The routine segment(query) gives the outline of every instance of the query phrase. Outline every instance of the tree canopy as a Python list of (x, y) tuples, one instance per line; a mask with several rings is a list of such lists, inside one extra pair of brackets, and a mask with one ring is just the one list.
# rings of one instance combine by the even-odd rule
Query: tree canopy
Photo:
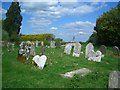
[(120, 44), (120, 39), (119, 41), (120, 37), (120, 1), (117, 6), (117, 7), (111, 9), (110, 11), (103, 13), (104, 14), (99, 17), (99, 19), (98, 17), (96, 21), (96, 25), (95, 29), (97, 33), (98, 34), (94, 37), (97, 38), (97, 42), (98, 44), (102, 44), (112, 46), (114, 45), (119, 46)]
[(13, 2), (12, 2), (8, 10), (7, 9), (6, 18), (3, 22), (3, 29), (8, 32), (8, 34), (11, 40), (14, 41), (15, 38), (16, 40), (16, 36), (18, 36), (20, 32), (21, 27), (20, 29), (22, 18), (22, 17), (20, 13), (21, 11), (19, 4), (19, 2), (15, 1)]

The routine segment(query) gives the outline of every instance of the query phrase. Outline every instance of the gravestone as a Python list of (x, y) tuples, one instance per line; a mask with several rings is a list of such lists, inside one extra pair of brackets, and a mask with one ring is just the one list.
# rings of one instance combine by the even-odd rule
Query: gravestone
[(38, 47), (38, 40), (36, 40), (36, 47)]
[(100, 48), (100, 52), (101, 50), (102, 54), (106, 54), (106, 49), (108, 48), (104, 45), (101, 45)]
[(75, 43), (74, 45), (73, 56), (78, 57), (79, 57), (81, 50), (81, 44), (79, 43)]
[(91, 53), (92, 54), (88, 56), (91, 56), (87, 59), (90, 60), (92, 60), (97, 62), (101, 62), (102, 56), (102, 52), (98, 50), (97, 52), (96, 52), (92, 50)]
[(61, 42), (60, 41), (56, 41), (56, 47), (60, 48), (61, 46)]
[(67, 43), (69, 44), (66, 44), (64, 51), (65, 54), (70, 55), (72, 47), (71, 43)]
[(31, 44), (30, 53), (30, 55), (33, 56), (36, 54), (35, 51), (35, 46), (33, 41)]
[(21, 42), (20, 46), (19, 44), (20, 47), (18, 51), (17, 60), (23, 63), (25, 63), (26, 59), (25, 53), (26, 53), (25, 47), (25, 43)]
[(118, 47), (116, 46), (114, 46), (112, 50), (114, 55), (120, 56), (118, 55), (120, 55), (120, 51)]
[(44, 46), (44, 42), (42, 40), (41, 42), (41, 46)]
[(55, 48), (55, 41), (51, 41), (50, 43), (50, 47), (53, 48)]
[(41, 46), (41, 50), (40, 55), (45, 55), (45, 47), (43, 46)]
[(16, 44), (12, 43), (12, 51), (14, 51), (15, 45)]
[(118, 71), (112, 71), (109, 76), (109, 83), (108, 88), (120, 88), (120, 72)]
[(47, 59), (48, 58), (44, 55), (41, 56), (37, 55), (35, 56), (34, 56), (32, 60), (36, 63), (39, 69), (43, 69), (45, 65)]
[(66, 78), (71, 78), (75, 75), (77, 75), (84, 76), (90, 73), (92, 71), (86, 68), (82, 68), (80, 69), (68, 72), (64, 73), (66, 74), (62, 74), (60, 75)]
[(11, 44), (9, 41), (7, 44), (7, 50), (10, 51), (11, 51), (11, 47), (12, 49)]
[(92, 43), (88, 43), (85, 50), (85, 58), (89, 58), (91, 56), (89, 56), (92, 50), (94, 51), (94, 47)]

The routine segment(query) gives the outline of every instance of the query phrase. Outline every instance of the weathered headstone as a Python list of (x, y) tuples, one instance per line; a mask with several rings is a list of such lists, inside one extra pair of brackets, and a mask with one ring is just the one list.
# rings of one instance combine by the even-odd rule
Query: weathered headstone
[(53, 48), (55, 48), (55, 41), (51, 41), (50, 43), (50, 47)]
[(25, 63), (26, 59), (25, 52), (26, 54), (25, 45), (22, 41), (20, 45), (19, 44), (20, 47), (18, 51), (17, 60), (23, 63)]
[(91, 54), (90, 56), (89, 54), (90, 58), (89, 56), (88, 60), (92, 60), (97, 62), (101, 62), (102, 56), (101, 50), (100, 52), (99, 50), (96, 52), (95, 53), (92, 49)]
[(75, 75), (85, 76), (86, 75), (92, 71), (86, 68), (82, 68), (80, 69), (68, 72), (64, 74), (62, 74), (60, 75), (67, 78), (71, 78)]
[(73, 56), (78, 57), (79, 57), (81, 50), (81, 44), (79, 43), (75, 43), (74, 45)]
[(112, 71), (109, 76), (109, 83), (108, 88), (120, 88), (120, 72), (118, 71)]
[(45, 65), (47, 59), (48, 58), (44, 55), (41, 56), (37, 55), (35, 56), (34, 56), (32, 60), (36, 63), (39, 69), (43, 69)]
[(16, 44), (12, 43), (12, 51), (14, 51), (15, 45)]
[(10, 41), (9, 43), (8, 41), (7, 46), (7, 50), (10, 51), (11, 51)]
[(94, 52), (94, 47), (92, 43), (88, 43), (86, 47), (85, 54), (85, 58), (89, 58), (90, 57), (89, 54), (90, 56), (89, 52), (90, 54), (93, 49)]
[(38, 40), (36, 40), (36, 47), (38, 47)]
[(70, 55), (72, 47), (71, 43), (67, 43), (69, 44), (66, 44), (64, 51), (64, 53)]
[(60, 41), (56, 41), (56, 47), (61, 47), (61, 42)]
[(31, 44), (30, 53), (30, 55), (33, 56), (36, 54), (35, 51), (35, 46), (33, 41)]
[(41, 42), (41, 46), (44, 46), (44, 42), (42, 40)]
[(40, 55), (45, 55), (45, 47), (43, 46), (41, 46), (41, 50)]
[(114, 46), (112, 50), (114, 55), (118, 55), (119, 56), (120, 55), (120, 51), (118, 47), (116, 46)]
[(100, 52), (101, 50), (102, 54), (106, 54), (106, 49), (108, 48), (104, 45), (101, 45), (100, 48)]

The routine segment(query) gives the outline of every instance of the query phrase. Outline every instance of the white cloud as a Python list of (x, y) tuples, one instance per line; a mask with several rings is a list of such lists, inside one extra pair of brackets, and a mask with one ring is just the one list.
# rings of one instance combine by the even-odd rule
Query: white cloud
[(84, 32), (77, 32), (81, 35), (87, 34)]
[(105, 3), (98, 3), (100, 4), (96, 3), (97, 4), (93, 3), (95, 4), (91, 3), (80, 3), (76, 2), (72, 3), (68, 2), (60, 3), (60, 6), (56, 1), (52, 0), (54, 1), (48, 3), (47, 1), (47, 3), (43, 2), (24, 2), (21, 4), (23, 9), (27, 11), (26, 13), (31, 14), (38, 17), (42, 17), (53, 18), (59, 18), (66, 15), (78, 15), (90, 13), (95, 11), (98, 10), (106, 5)]
[(21, 9), (21, 13), (25, 13), (27, 11), (25, 9)]
[(88, 21), (85, 22), (81, 21), (77, 21), (69, 23), (68, 23), (63, 26), (63, 28), (68, 29), (72, 30), (71, 29), (77, 30), (81, 30), (82, 28), (82, 30), (86, 29), (90, 29), (94, 27), (95, 24)]
[[(97, 11), (98, 10), (104, 7), (105, 7), (106, 3), (83, 3), (85, 2), (80, 3), (76, 2), (74, 3), (64, 2), (57, 4), (58, 3), (54, 1), (49, 3), (39, 2), (28, 2), (30, 3), (24, 2), (21, 5), (23, 12), (27, 14), (31, 17), (32, 17), (29, 21), (29, 23), (33, 29), (36, 33), (40, 32), (41, 33), (46, 33), (46, 32), (55, 34), (57, 37), (66, 38), (68, 39), (66, 40), (70, 40), (71, 37), (71, 40), (73, 36), (86, 36), (80, 38), (85, 38), (87, 40), (92, 33), (93, 33), (95, 24), (91, 22), (87, 21), (83, 22), (84, 21), (80, 21), (70, 22), (65, 24), (59, 29), (56, 27), (48, 27), (53, 24), (54, 20), (58, 20), (59, 22), (58, 18), (61, 18), (61, 20), (63, 16), (72, 15), (81, 15), (86, 14)], [(46, 30), (43, 30), (44, 29)]]
[(87, 21), (83, 22), (84, 21), (77, 21), (73, 22), (64, 24), (64, 25), (61, 29), (60, 28), (61, 32), (60, 34), (62, 33), (62, 35), (60, 35), (58, 34), (59, 38), (60, 36), (64, 38), (66, 37), (66, 41), (71, 40), (72, 40), (72, 37), (75, 36), (76, 38), (76, 40), (80, 41), (78, 40), (83, 39), (83, 41), (89, 40), (88, 39), (91, 34), (92, 34), (94, 30), (93, 31), (94, 27), (95, 24), (91, 22)]
[(41, 28), (47, 28), (49, 24), (50, 26), (51, 22), (51, 21), (44, 18), (38, 18), (40, 19), (32, 17), (28, 22), (30, 23), (31, 27), (40, 29)]
[(3, 9), (0, 5), (0, 15), (4, 14), (8, 11), (4, 9)]
[(51, 27), (50, 30), (57, 30), (59, 28), (55, 27)]
[(8, 11), (3, 8), (2, 7), (0, 4), (0, 20), (5, 18), (5, 15), (6, 13)]

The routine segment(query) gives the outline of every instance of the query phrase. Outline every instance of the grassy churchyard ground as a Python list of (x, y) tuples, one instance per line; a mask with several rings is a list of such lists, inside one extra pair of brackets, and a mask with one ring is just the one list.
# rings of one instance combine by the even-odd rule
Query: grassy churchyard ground
[[(64, 52), (64, 48), (46, 48), (46, 52), (47, 60), (46, 64), (43, 70), (38, 69), (37, 67), (31, 64), (32, 58), (31, 56), (27, 63), (24, 63), (24, 64), (18, 61), (17, 60), (18, 48), (16, 45), (15, 49), (16, 50), (12, 52), (8, 52), (7, 49), (8, 48), (3, 47), (2, 49), (3, 53), (2, 58), (2, 87), (5, 88), (107, 88), (108, 85), (109, 73), (114, 70), (118, 70), (118, 60), (119, 60), (118, 56), (114, 56), (112, 52), (112, 48), (111, 47), (107, 47), (107, 52), (105, 56), (100, 63), (92, 61), (87, 61), (89, 60), (85, 59), (85, 54), (84, 56), (86, 44), (82, 44), (82, 50), (84, 53), (79, 56), (81, 57), (77, 58), (72, 56), (72, 53), (71, 55), (67, 55), (62, 52)], [(72, 78), (65, 78), (60, 75), (61, 74), (63, 74), (69, 71), (72, 71), (81, 68), (87, 68), (93, 71), (87, 75), (83, 77), (76, 75)], [(36, 48), (36, 54), (39, 54), (40, 52), (40, 47)], [(95, 50), (98, 50), (99, 47), (95, 47)]]

